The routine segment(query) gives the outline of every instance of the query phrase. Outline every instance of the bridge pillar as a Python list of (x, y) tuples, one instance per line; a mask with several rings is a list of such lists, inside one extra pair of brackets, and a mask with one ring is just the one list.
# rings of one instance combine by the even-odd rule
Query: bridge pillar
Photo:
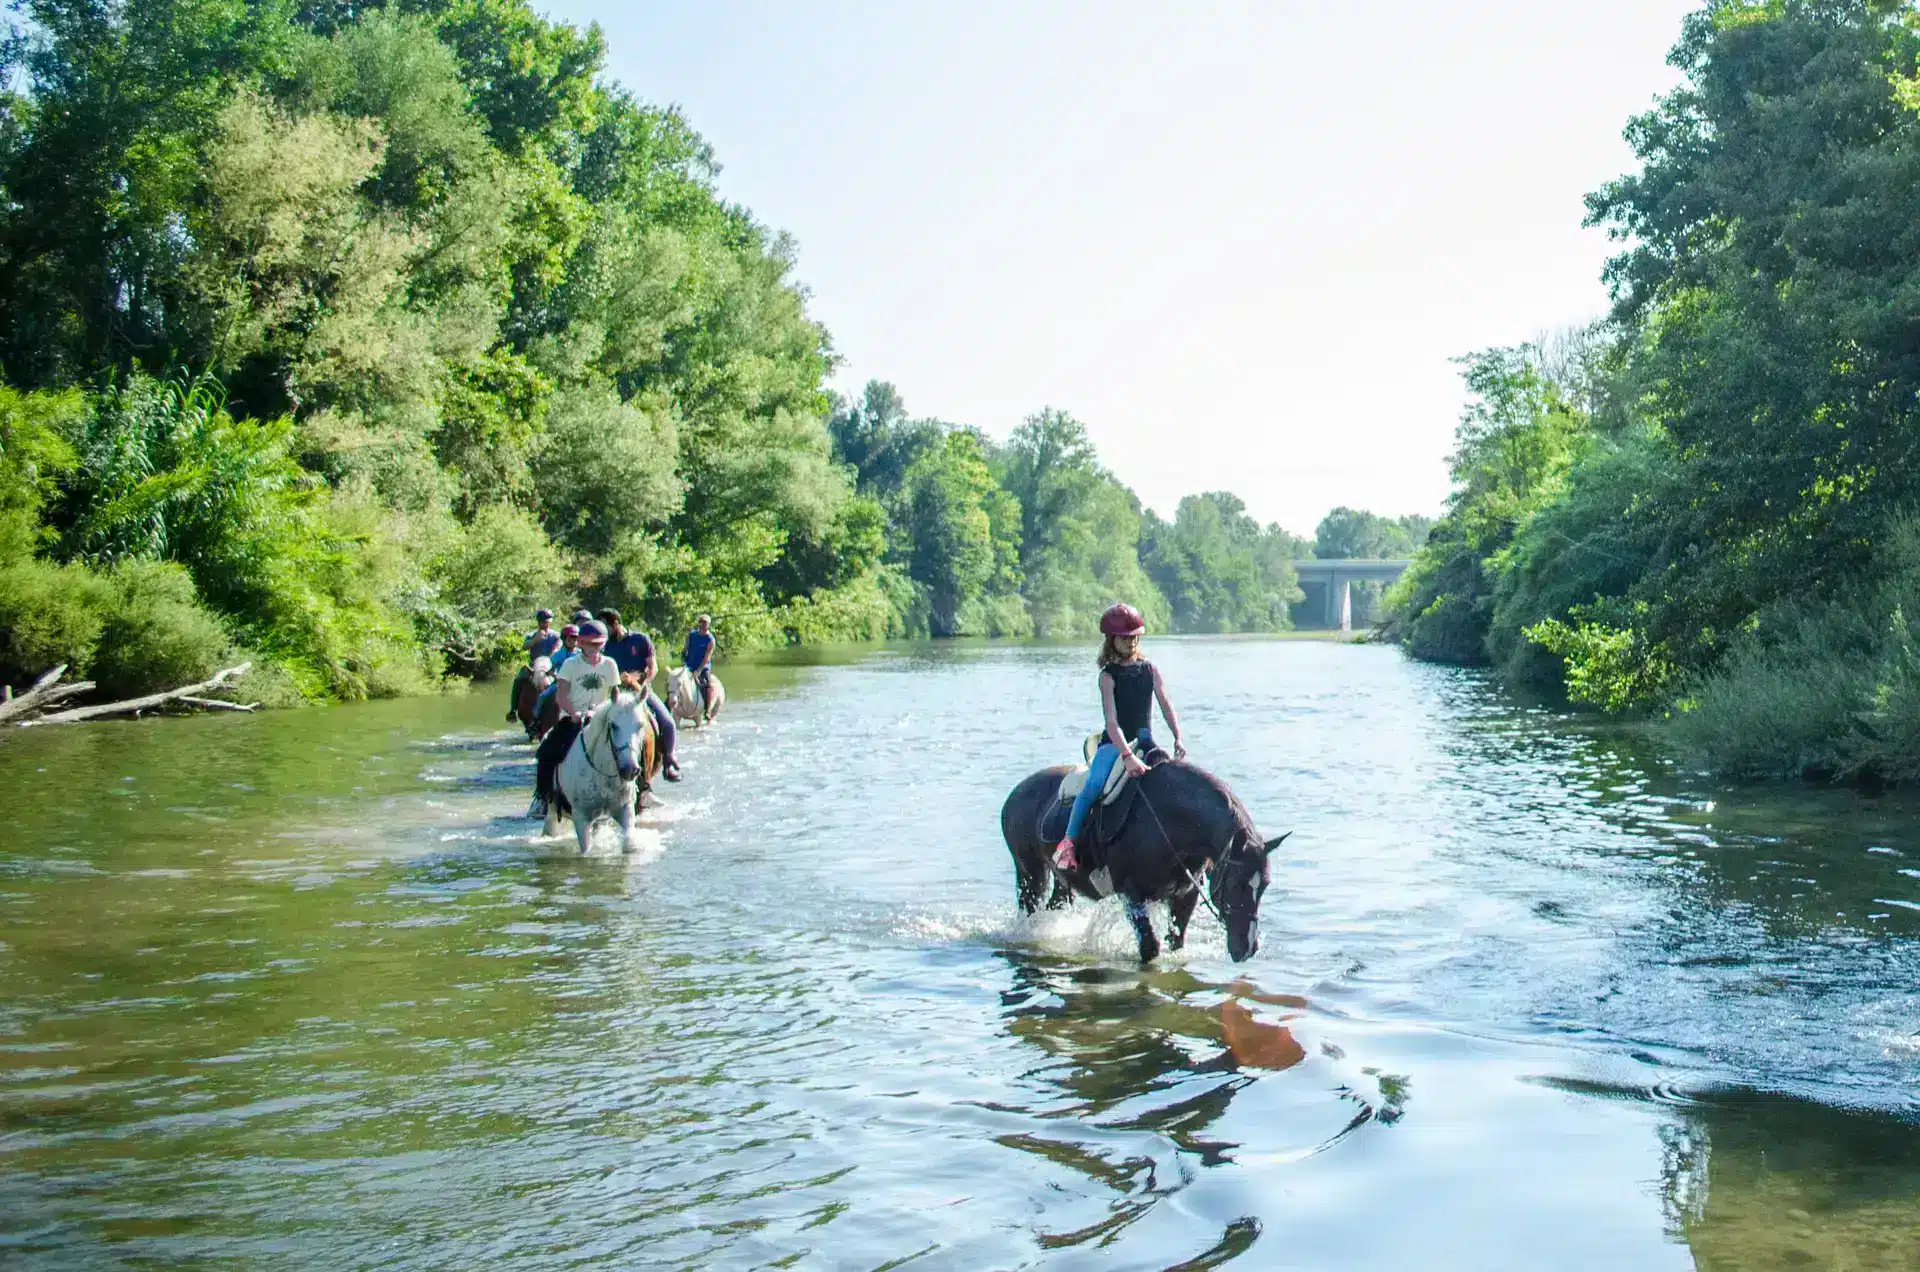
[(1336, 573), (1329, 576), (1325, 584), (1323, 619), (1326, 628), (1342, 631), (1351, 631), (1351, 580)]

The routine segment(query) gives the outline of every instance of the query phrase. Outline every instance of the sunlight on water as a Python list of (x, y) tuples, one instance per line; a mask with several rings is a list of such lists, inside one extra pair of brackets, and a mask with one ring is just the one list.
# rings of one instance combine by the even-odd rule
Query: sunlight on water
[(11, 822), (0, 865), (0, 1256), (10, 1266), (562, 1267), (1134, 1267), (1908, 1269), (1920, 1240), (1920, 994), (1920, 809), (1906, 797), (1704, 788), (1633, 731), (1600, 732), (1507, 700), (1471, 676), (1407, 663), (1391, 650), (1243, 640), (1157, 642), (1198, 760), (1233, 783), (1267, 834), (1296, 832), (1275, 862), (1258, 958), (1231, 964), (1218, 923), (1198, 913), (1186, 949), (1142, 970), (1117, 901), (1021, 916), (996, 812), (1024, 773), (1070, 755), (1094, 714), (1086, 649), (952, 644), (801, 656), (729, 669), (730, 714), (682, 744), (689, 777), (643, 813), (631, 856), (603, 824), (587, 857), (525, 820), (531, 753), (498, 723), (498, 692), (293, 714), (41, 730), (0, 748)]

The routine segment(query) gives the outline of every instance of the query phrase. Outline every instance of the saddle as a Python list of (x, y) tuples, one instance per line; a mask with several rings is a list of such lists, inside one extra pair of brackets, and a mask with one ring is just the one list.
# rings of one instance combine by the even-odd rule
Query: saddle
[[(1089, 864), (1105, 855), (1098, 850), (1124, 829), (1131, 816), (1137, 786), (1123, 763), (1116, 762), (1097, 802), (1091, 810), (1075, 851)], [(1092, 756), (1104, 739), (1104, 734), (1096, 733), (1088, 736), (1083, 746), (1083, 754), (1088, 762), (1071, 770), (1062, 778), (1056, 799), (1043, 805), (1039, 815), (1037, 828), (1040, 841), (1046, 844), (1056, 843), (1064, 836), (1073, 801), (1085, 786)], [(1143, 750), (1136, 741), (1131, 745), (1135, 753), (1150, 769), (1172, 758), (1158, 744)]]

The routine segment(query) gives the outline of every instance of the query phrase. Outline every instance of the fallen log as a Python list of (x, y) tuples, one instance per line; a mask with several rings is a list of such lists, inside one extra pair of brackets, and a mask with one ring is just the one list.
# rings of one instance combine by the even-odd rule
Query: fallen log
[(68, 664), (61, 664), (46, 672), (25, 692), (16, 696), (9, 690), (4, 701), (0, 701), (0, 722), (44, 710), (48, 705), (92, 690), (96, 686), (89, 680), (66, 685), (56, 685), (67, 669)]
[[(68, 709), (20, 722), (19, 727), (23, 728), (52, 723), (72, 723), (114, 715), (140, 712), (171, 702), (191, 699), (250, 669), (251, 663), (247, 662), (218, 672), (208, 680), (160, 693), (117, 702)], [(236, 704), (220, 704), (230, 708)]]
[(201, 708), (250, 713), (257, 711), (259, 702), (243, 704), (223, 700), (184, 695), (177, 696), (176, 701)]

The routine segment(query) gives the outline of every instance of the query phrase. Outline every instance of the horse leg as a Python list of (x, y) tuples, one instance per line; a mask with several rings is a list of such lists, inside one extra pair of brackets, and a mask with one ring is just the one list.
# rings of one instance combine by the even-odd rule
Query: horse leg
[(1049, 910), (1058, 910), (1070, 907), (1075, 899), (1071, 889), (1058, 874), (1052, 874), (1052, 888), (1045, 907)]
[(1144, 965), (1149, 964), (1157, 958), (1161, 950), (1160, 944), (1154, 932), (1143, 900), (1130, 896), (1125, 901), (1126, 914), (1138, 937), (1140, 962)]
[(630, 855), (634, 849), (633, 837), (634, 801), (622, 801), (618, 809), (617, 818), (621, 833), (621, 846), (623, 854)]
[(1199, 899), (1200, 894), (1197, 888), (1175, 897), (1169, 904), (1170, 926), (1165, 948), (1169, 952), (1179, 951), (1183, 946), (1188, 925)]
[(592, 818), (583, 811), (580, 807), (576, 806), (573, 811), (574, 826), (578, 844), (579, 855), (584, 856), (588, 854), (589, 849)]
[(1018, 903), (1023, 914), (1030, 916), (1038, 910), (1049, 874), (1033, 853), (1016, 852), (1014, 856)]

